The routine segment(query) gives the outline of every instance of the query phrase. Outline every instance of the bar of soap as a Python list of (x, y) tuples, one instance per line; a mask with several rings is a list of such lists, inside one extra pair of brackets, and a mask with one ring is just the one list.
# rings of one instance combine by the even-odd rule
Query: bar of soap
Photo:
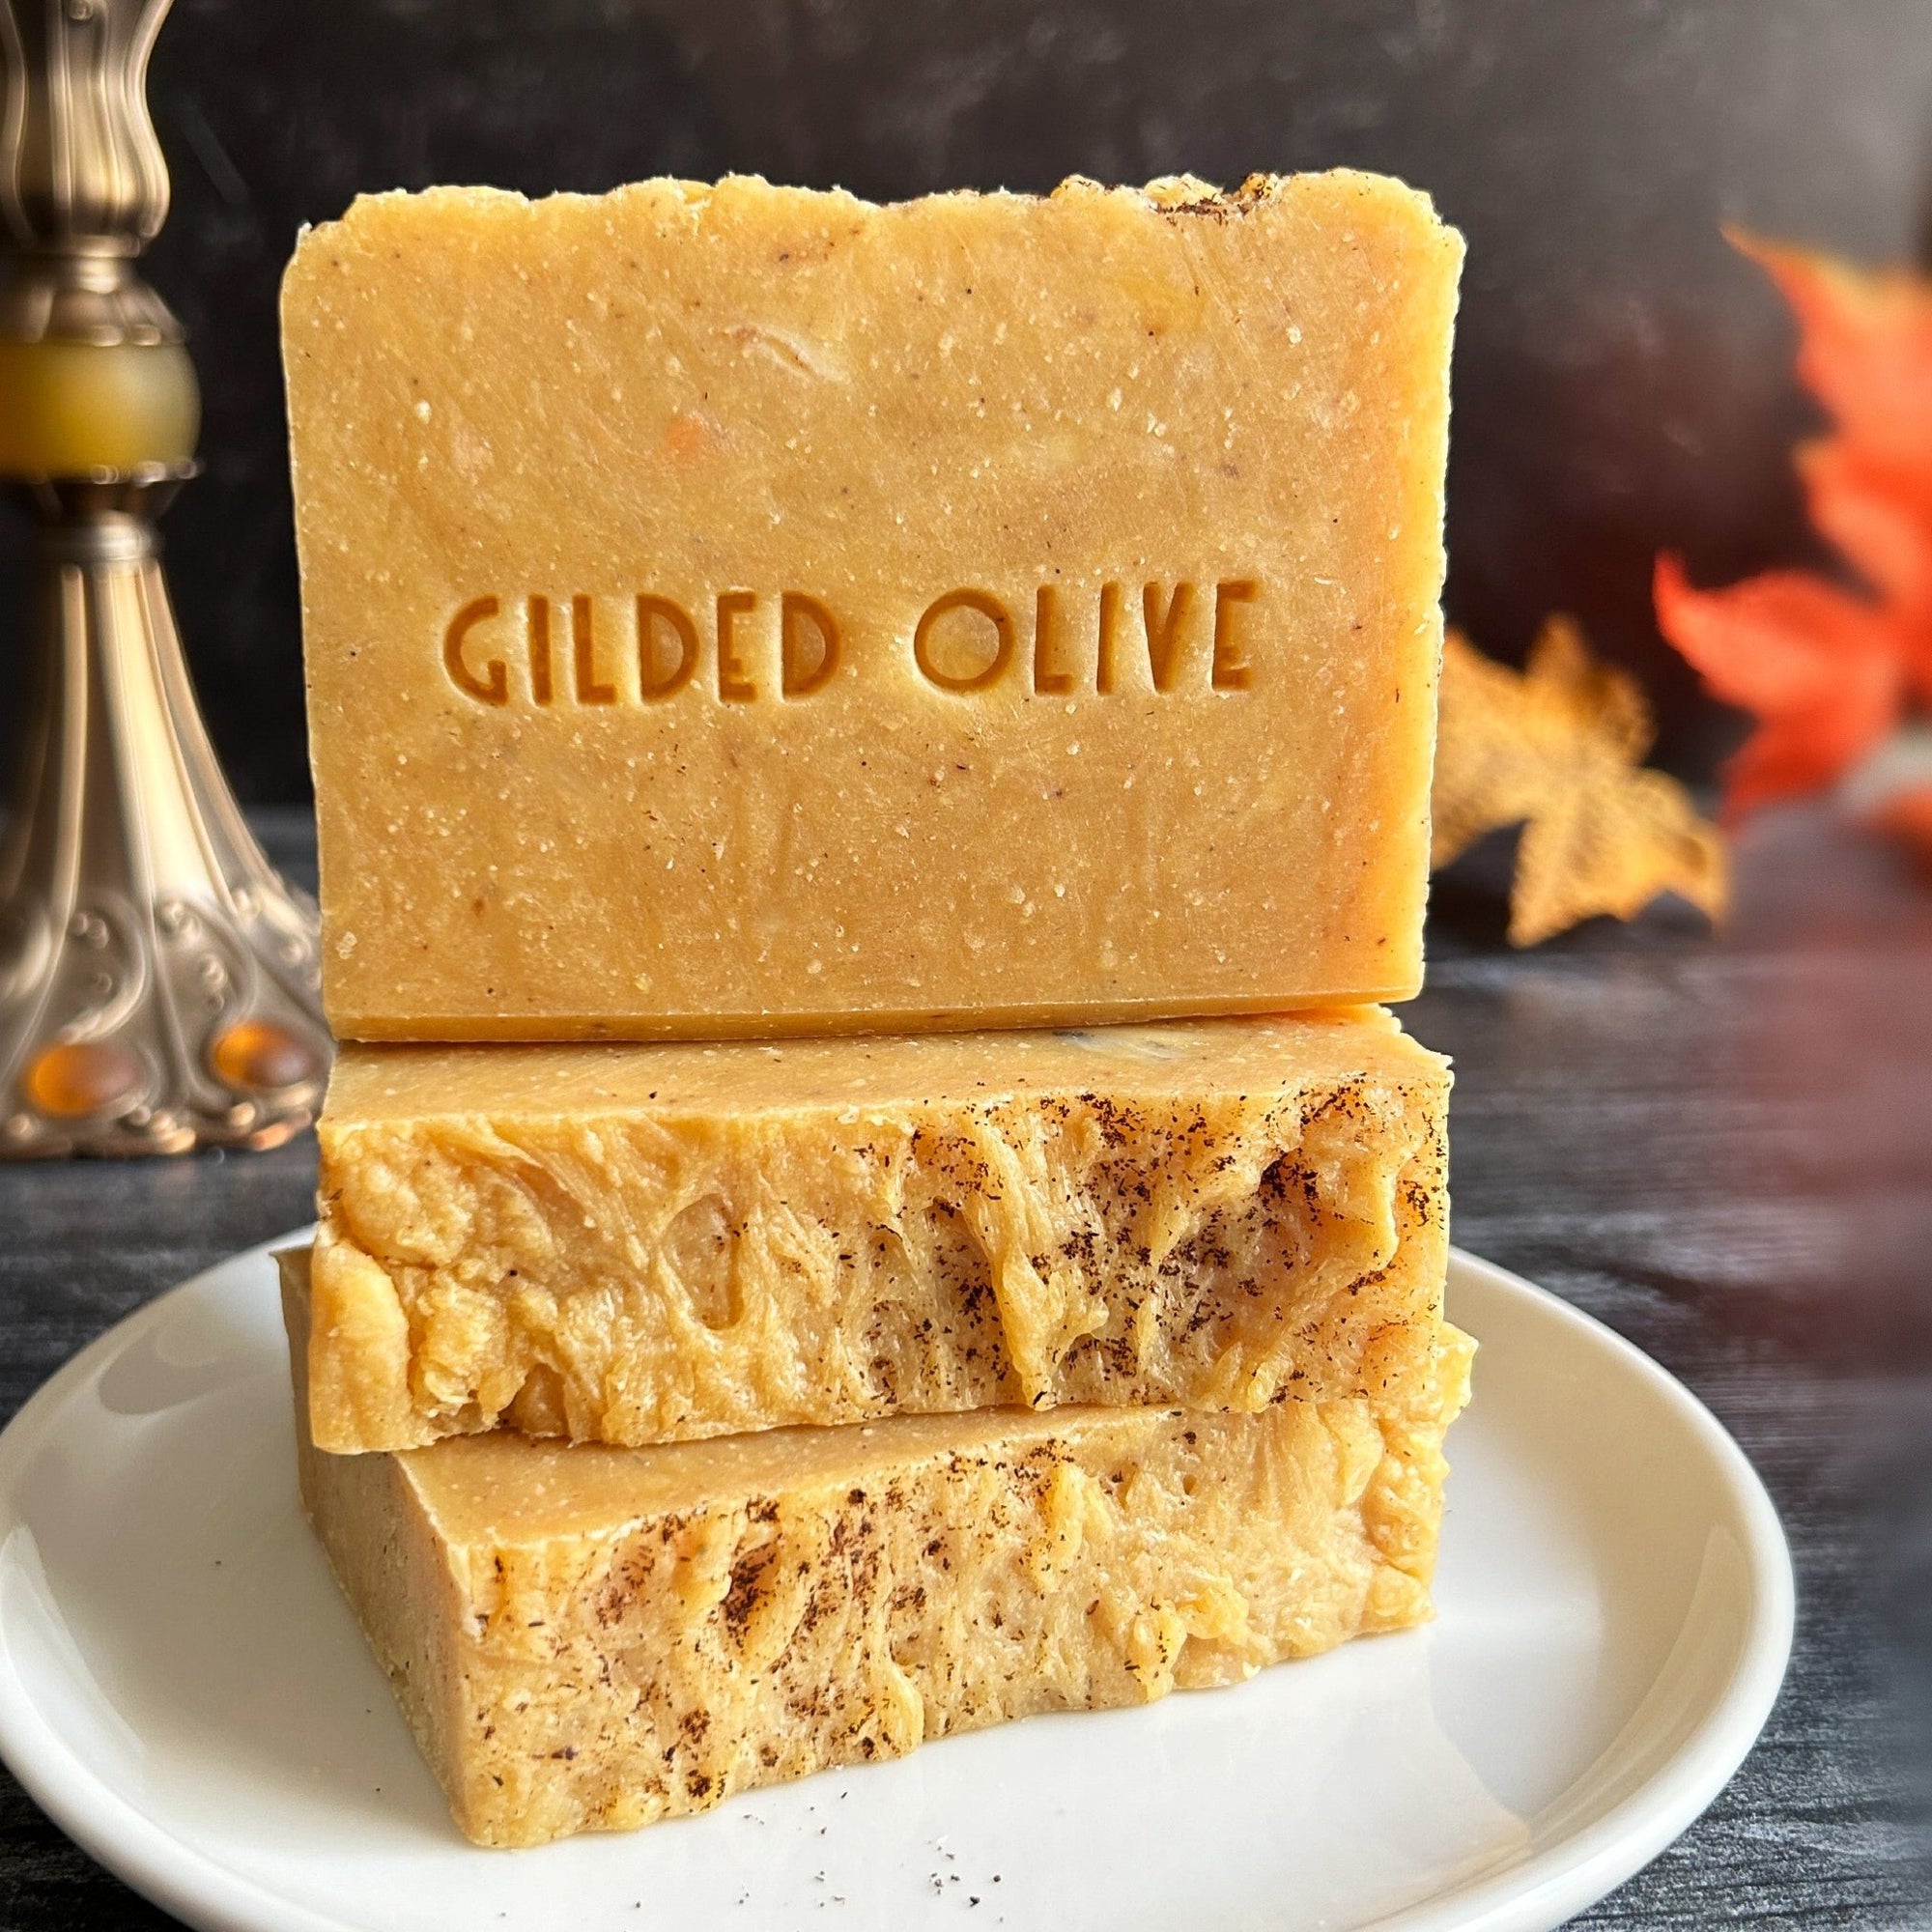
[(1421, 195), (1378, 176), (1256, 177), (1232, 195), (1181, 178), (1129, 190), (1072, 180), (1048, 198), (957, 193), (889, 207), (737, 178), (710, 186), (657, 180), (593, 198), (455, 189), (370, 197), (302, 238), (284, 282), (282, 315), (320, 839), (327, 1009), (338, 1036), (373, 1039), (693, 1037), (1090, 1022), (1403, 999), (1419, 989), (1439, 618), (1449, 345), (1462, 246)]
[(1128, 1704), (1249, 1677), (1261, 1666), (1426, 1619), (1446, 1469), (1441, 1437), (1466, 1396), (1469, 1343), (1445, 1325), (1432, 1352), (1370, 1398), (1284, 1404), (1255, 1417), (1138, 1408), (905, 1417), (848, 1429), (781, 1431), (639, 1450), (537, 1442), (507, 1431), (390, 1456), (333, 1457), (313, 1449), (299, 1384), (307, 1326), (304, 1255), (284, 1256), (284, 1298), (297, 1370), (301, 1492), (312, 1521), (464, 1833), (487, 1845), (524, 1845), (699, 1810), (745, 1787), (908, 1751), (923, 1740), (1041, 1711)]
[(896, 1411), (1087, 1402), (1259, 1409), (1292, 1392), (1350, 1396), (1397, 1359), (1430, 1351), (1446, 1266), (1446, 1065), (1373, 1009), (1300, 1018), (1230, 1018), (1065, 1033), (982, 1033), (776, 1043), (347, 1046), (322, 1116), (317, 1311), (309, 1362), (315, 1440), (331, 1452), (405, 1448), (508, 1421), (529, 1433), (632, 1445), (788, 1425), (850, 1423)]

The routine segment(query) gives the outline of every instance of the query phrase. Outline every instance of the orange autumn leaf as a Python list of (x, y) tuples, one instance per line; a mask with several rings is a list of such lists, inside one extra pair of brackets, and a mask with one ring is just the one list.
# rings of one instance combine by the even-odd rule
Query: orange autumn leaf
[(1918, 492), (1843, 438), (1814, 441), (1797, 451), (1797, 465), (1805, 486), (1809, 520), (1881, 597), (1890, 619), (1900, 626), (1899, 652), (1923, 685), (1932, 663), (1926, 652), (1932, 640), (1932, 489), (1925, 503), (1918, 501)]
[(1759, 726), (1725, 769), (1725, 815), (1732, 820), (1767, 803), (1818, 791), (1835, 782), (1897, 724), (1914, 689), (1932, 696), (1932, 285), (1906, 271), (1864, 272), (1824, 255), (1731, 231), (1729, 240), (1776, 279), (1801, 325), (1797, 372), (1832, 418), (1832, 432), (1797, 452), (1811, 522), (1849, 562), (1865, 588), (1851, 589), (1806, 572), (1776, 571), (1721, 589), (1694, 590), (1675, 557), (1659, 558), (1653, 589), (1660, 627), (1718, 696), (1754, 714)]
[(1774, 278), (1801, 327), (1796, 373), (1833, 419), (1833, 430), (1878, 467), (1916, 479), (1920, 490), (1932, 486), (1932, 287), (1908, 270), (1863, 270), (1824, 253), (1772, 241), (1731, 228), (1726, 239)]
[(1730, 821), (1775, 800), (1804, 795), (1833, 783), (1896, 724), (1903, 697), (1903, 666), (1890, 624), (1872, 605), (1818, 578), (1798, 572), (1771, 572), (1719, 590), (1696, 590), (1689, 584), (1677, 560), (1667, 555), (1657, 561), (1654, 587), (1656, 611), (1665, 636), (1701, 674), (1712, 695), (1755, 714), (1760, 725), (1724, 768), (1724, 813)]
[(1732, 242), (1774, 277), (1801, 325), (1797, 374), (1833, 418), (1833, 433), (1803, 447), (1797, 454), (1811, 522), (1878, 594), (1887, 614), (1898, 627), (1897, 646), (1920, 687), (1932, 694), (1932, 284), (1908, 270), (1862, 271), (1824, 255), (1734, 232)]
[(1654, 735), (1649, 709), (1634, 679), (1594, 659), (1575, 622), (1559, 615), (1545, 623), (1521, 674), (1485, 657), (1456, 631), (1445, 638), (1436, 760), (1432, 795), (1433, 867), (1443, 867), (1490, 831), (1522, 822), (1511, 896), (1509, 938), (1514, 946), (1531, 946), (1593, 915), (1631, 918), (1662, 892), (1675, 891), (1718, 920), (1728, 906), (1728, 873), (1722, 838), (1695, 810), (1681, 784), (1662, 773), (1638, 768)]

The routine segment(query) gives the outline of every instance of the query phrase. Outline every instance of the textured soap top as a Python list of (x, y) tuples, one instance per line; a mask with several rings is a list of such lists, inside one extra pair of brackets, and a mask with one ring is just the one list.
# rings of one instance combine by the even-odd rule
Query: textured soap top
[(394, 1450), (498, 1426), (627, 1446), (926, 1410), (1107, 1403), (1257, 1410), (1294, 1393), (1324, 1399), (1360, 1393), (1432, 1338), (1446, 1267), (1445, 1066), (1377, 1010), (1293, 1019), (1248, 1016), (1053, 1033), (1019, 1031), (727, 1043), (344, 1044), (321, 1122), (310, 1423), (319, 1446), (335, 1453)]
[(1462, 244), (1417, 193), (1374, 176), (1258, 178), (1229, 196), (1183, 179), (1130, 191), (1071, 181), (1050, 197), (954, 194), (889, 208), (742, 179), (536, 201), (479, 189), (372, 197), (303, 238), (284, 286), (283, 317), (321, 839), (327, 1007), (339, 1033), (369, 1038), (651, 1037), (1121, 1019), (1406, 997), (1418, 986), (1438, 623), (1449, 338)]

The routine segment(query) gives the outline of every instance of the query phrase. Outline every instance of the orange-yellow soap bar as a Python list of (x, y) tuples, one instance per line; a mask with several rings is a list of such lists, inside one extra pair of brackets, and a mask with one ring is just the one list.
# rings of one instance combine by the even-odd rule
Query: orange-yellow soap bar
[(320, 1121), (319, 1225), (308, 1375), (314, 1439), (334, 1453), (400, 1449), (509, 1422), (529, 1433), (629, 1445), (921, 1411), (1100, 1403), (1260, 1410), (1293, 1395), (1356, 1395), (1432, 1349), (1447, 1264), (1446, 1065), (1377, 1012), (1280, 1019), (1247, 1016), (1058, 1033), (1021, 1031), (769, 1042), (345, 1046)]
[(1142, 1704), (1171, 1691), (1238, 1683), (1264, 1666), (1426, 1621), (1443, 1505), (1443, 1435), (1466, 1399), (1472, 1345), (1449, 1324), (1369, 1397), (1289, 1401), (1251, 1416), (1153, 1408), (991, 1409), (833, 1429), (789, 1429), (641, 1449), (537, 1442), (507, 1430), (396, 1454), (330, 1456), (314, 1448), (301, 1386), (310, 1322), (304, 1255), (283, 1256), (283, 1303), (294, 1352), (300, 1482), (304, 1506), (462, 1832), (485, 1845), (527, 1845), (703, 1810), (738, 1790), (909, 1751), (928, 1740), (1036, 1713)]
[(327, 1010), (340, 1035), (370, 1039), (696, 1037), (1093, 1021), (1404, 999), (1419, 986), (1436, 668), (1449, 346), (1462, 244), (1420, 194), (1378, 176), (1256, 177), (1232, 195), (1182, 178), (1126, 190), (1073, 180), (1046, 198), (955, 193), (891, 207), (743, 180), (646, 183), (594, 198), (449, 189), (371, 197), (303, 237), (283, 287), (283, 325), (320, 829)]

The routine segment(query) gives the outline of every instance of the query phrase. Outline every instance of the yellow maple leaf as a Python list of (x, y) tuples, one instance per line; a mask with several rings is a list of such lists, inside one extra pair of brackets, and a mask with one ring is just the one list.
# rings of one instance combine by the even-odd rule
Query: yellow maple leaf
[(1683, 786), (1663, 773), (1639, 768), (1655, 735), (1648, 705), (1634, 678), (1595, 659), (1574, 619), (1552, 615), (1537, 637), (1521, 674), (1489, 659), (1454, 630), (1445, 639), (1437, 748), (1433, 791), (1433, 866), (1440, 868), (1490, 831), (1523, 822), (1511, 895), (1509, 940), (1517, 947), (1532, 946), (1595, 914), (1630, 919), (1662, 892), (1673, 891), (1719, 921), (1728, 907), (1728, 868), (1723, 836), (1698, 813)]

